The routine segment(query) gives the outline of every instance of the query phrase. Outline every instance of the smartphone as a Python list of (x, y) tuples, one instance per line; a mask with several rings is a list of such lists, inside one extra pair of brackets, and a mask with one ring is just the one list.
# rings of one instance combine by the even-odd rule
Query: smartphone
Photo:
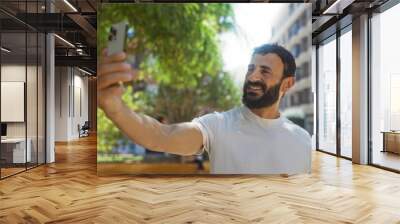
[(124, 52), (125, 48), (127, 33), (128, 23), (123, 21), (112, 25), (110, 29), (110, 32), (108, 36), (108, 55), (111, 55), (115, 53)]
[[(124, 21), (122, 22), (116, 23), (111, 26), (109, 35), (108, 36), (108, 55), (110, 55), (121, 52), (125, 51), (126, 43), (128, 37), (133, 38), (134, 37), (134, 33), (132, 28), (128, 30), (128, 23)], [(136, 59), (135, 55), (128, 55), (127, 59), (126, 60), (127, 63), (131, 64), (132, 67), (136, 67)], [(125, 85), (129, 84), (127, 83), (123, 83), (122, 81), (118, 83), (125, 91)], [(135, 84), (133, 80), (131, 84), (131, 86)]]

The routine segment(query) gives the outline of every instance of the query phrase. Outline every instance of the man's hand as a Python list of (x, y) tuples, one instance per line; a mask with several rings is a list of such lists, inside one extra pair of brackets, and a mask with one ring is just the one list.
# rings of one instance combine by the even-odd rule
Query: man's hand
[(123, 91), (123, 87), (119, 84), (122, 82), (128, 82), (135, 79), (137, 72), (133, 70), (129, 64), (125, 62), (126, 56), (124, 52), (108, 56), (106, 49), (102, 53), (98, 67), (98, 78), (97, 82), (98, 90), (98, 97), (99, 107), (103, 109), (109, 119), (111, 119), (116, 126), (135, 142), (151, 150), (155, 151), (166, 152), (181, 155), (192, 155), (196, 153), (201, 149), (203, 140), (201, 131), (196, 125), (190, 122), (168, 125), (162, 124), (153, 118), (145, 115), (138, 114), (133, 111), (124, 104), (121, 98)]
[(101, 56), (100, 61), (98, 68), (98, 73), (97, 88), (99, 107), (103, 109), (107, 114), (114, 114), (120, 111), (123, 105), (121, 97), (123, 93), (123, 87), (120, 83), (131, 81), (135, 79), (137, 72), (133, 70), (129, 64), (125, 62), (126, 54), (122, 52), (108, 56), (106, 48), (104, 49)]

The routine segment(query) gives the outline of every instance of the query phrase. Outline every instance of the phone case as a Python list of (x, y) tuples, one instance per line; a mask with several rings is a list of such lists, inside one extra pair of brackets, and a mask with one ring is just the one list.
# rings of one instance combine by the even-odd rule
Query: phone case
[(110, 31), (108, 38), (108, 55), (121, 52), (124, 51), (126, 40), (127, 23), (125, 22), (121, 22), (112, 25)]

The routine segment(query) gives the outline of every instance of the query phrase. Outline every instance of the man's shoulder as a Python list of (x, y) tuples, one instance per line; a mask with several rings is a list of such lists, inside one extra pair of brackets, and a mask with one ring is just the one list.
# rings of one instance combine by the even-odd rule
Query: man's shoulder
[(284, 118), (284, 125), (285, 129), (292, 133), (296, 136), (300, 138), (307, 139), (307, 140), (311, 140), (311, 137), (309, 133), (303, 128), (289, 120), (290, 119)]
[(235, 108), (225, 111), (216, 111), (197, 117), (192, 120), (192, 122), (199, 123), (205, 126), (207, 126), (216, 130), (221, 127), (225, 127), (230, 124), (237, 119), (240, 114), (240, 108)]
[(233, 116), (237, 116), (240, 112), (240, 108), (238, 107), (234, 107), (234, 108), (224, 111), (214, 111), (199, 117), (198, 118), (210, 119), (221, 120), (229, 118)]
[(242, 110), (241, 109), (243, 108), (239, 107), (236, 107), (232, 108), (229, 110), (221, 112), (222, 116), (227, 117), (237, 116), (240, 115)]
[(291, 144), (295, 144), (297, 146), (294, 148), (299, 149), (305, 150), (308, 152), (312, 147), (312, 139), (309, 133), (304, 129), (298, 125), (287, 119), (285, 119), (284, 125), (284, 129), (286, 133), (286, 141)]

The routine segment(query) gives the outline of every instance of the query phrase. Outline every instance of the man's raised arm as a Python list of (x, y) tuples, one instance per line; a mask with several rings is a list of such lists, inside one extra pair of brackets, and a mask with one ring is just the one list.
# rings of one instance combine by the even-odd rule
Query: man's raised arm
[(114, 124), (136, 143), (141, 145), (151, 150), (176, 154), (181, 155), (192, 155), (197, 153), (202, 148), (203, 142), (202, 133), (195, 124), (188, 122), (168, 125), (160, 123), (155, 119), (145, 115), (138, 114), (133, 111), (124, 104), (121, 98), (123, 91), (123, 87), (118, 83), (123, 82), (128, 82), (134, 80), (136, 76), (136, 71), (132, 70), (130, 65), (124, 62), (127, 55), (123, 52), (108, 56), (106, 50), (104, 50), (98, 68), (98, 98), (99, 106), (114, 123)]

